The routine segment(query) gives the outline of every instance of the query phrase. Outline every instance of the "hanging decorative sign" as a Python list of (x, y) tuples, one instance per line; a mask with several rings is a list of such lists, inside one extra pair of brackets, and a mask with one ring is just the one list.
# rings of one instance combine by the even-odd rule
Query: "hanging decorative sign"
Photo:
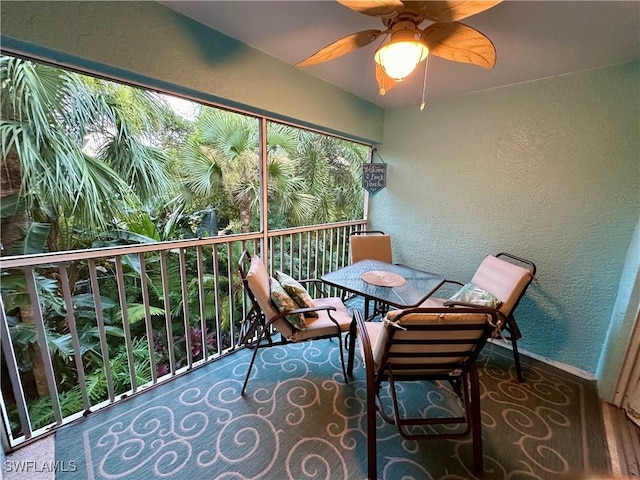
[(372, 163), (366, 163), (363, 165), (362, 186), (371, 196), (386, 187), (386, 169), (387, 165), (383, 163), (376, 164)]

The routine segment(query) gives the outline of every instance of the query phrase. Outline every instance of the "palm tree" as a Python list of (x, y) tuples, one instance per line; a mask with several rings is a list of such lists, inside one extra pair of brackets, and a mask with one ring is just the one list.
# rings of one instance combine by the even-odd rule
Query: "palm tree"
[[(181, 172), (191, 197), (185, 192), (182, 196), (184, 204), (188, 200), (214, 205), (230, 218), (238, 218), (243, 232), (251, 231), (251, 222), (258, 219), (256, 209), (260, 201), (260, 165), (258, 149), (258, 127), (256, 119), (220, 110), (204, 109), (198, 120), (195, 135), (181, 152)], [(304, 180), (296, 174), (296, 162), (289, 157), (288, 151), (295, 150), (297, 140), (294, 129), (271, 123), (268, 130), (269, 151), (267, 164), (269, 181), (268, 188), (269, 210), (275, 213), (286, 214), (292, 223), (301, 224), (310, 220), (313, 209), (313, 199), (306, 191)]]
[[(141, 131), (147, 134), (150, 115), (136, 114), (132, 106), (136, 102), (117, 102), (114, 95), (77, 74), (9, 56), (2, 56), (0, 60), (1, 111), (0, 132), (0, 176), (2, 211), (1, 239), (4, 253), (15, 254), (21, 232), (25, 232), (32, 221), (48, 224), (48, 250), (59, 250), (61, 240), (67, 239), (63, 246), (69, 247), (70, 232), (75, 224), (87, 231), (101, 231), (130, 205), (139, 205), (156, 192), (165, 191), (168, 180), (163, 169), (164, 160), (160, 150), (150, 145), (148, 139), (140, 138)], [(39, 396), (48, 395), (40, 355), (32, 355), (33, 369)], [(87, 152), (85, 143), (90, 134), (100, 142), (95, 156)], [(20, 309), (22, 323), (33, 323), (31, 307), (25, 304)], [(75, 276), (70, 271), (71, 287)]]
[(297, 152), (299, 169), (299, 174), (304, 178), (309, 188), (309, 193), (315, 197), (315, 210), (312, 217), (321, 223), (362, 218), (364, 202), (363, 190), (361, 185), (362, 167), (368, 156), (368, 147), (341, 139), (308, 131), (300, 130)]
[[(77, 139), (79, 132), (72, 127), (79, 119), (95, 118), (95, 113), (104, 107), (88, 96), (85, 110), (70, 109), (65, 101), (71, 91), (81, 92), (77, 87), (80, 83), (70, 74), (12, 57), (1, 57), (0, 61), (1, 109), (0, 135), (2, 191), (0, 199), (16, 205), (15, 211), (2, 215), (2, 243), (4, 252), (13, 253), (20, 233), (25, 230), (29, 222), (28, 211), (34, 219), (49, 218), (54, 219), (61, 212), (72, 212), (93, 224), (105, 224), (102, 205), (112, 205), (105, 200), (114, 196), (112, 185), (123, 184), (111, 169), (95, 169), (95, 175), (89, 176), (91, 159), (83, 153)], [(41, 397), (49, 395), (42, 361), (32, 345), (30, 353), (37, 390)], [(30, 305), (22, 305), (20, 309), (22, 322), (33, 323), (33, 313)], [(72, 128), (66, 128), (67, 122)]]
[[(81, 151), (82, 124), (100, 117), (108, 112), (107, 106), (84, 91), (77, 75), (12, 57), (1, 57), (0, 61), (1, 103), (0, 140), (2, 184), (9, 186), (0, 193), (3, 202), (11, 197), (20, 207), (11, 215), (3, 219), (2, 232), (20, 232), (26, 225), (28, 212), (34, 220), (50, 219), (55, 221), (62, 214), (71, 214), (88, 225), (105, 225), (114, 203), (110, 199), (119, 197), (115, 194), (129, 190), (112, 169)], [(11, 252), (15, 239), (2, 238), (5, 252)]]

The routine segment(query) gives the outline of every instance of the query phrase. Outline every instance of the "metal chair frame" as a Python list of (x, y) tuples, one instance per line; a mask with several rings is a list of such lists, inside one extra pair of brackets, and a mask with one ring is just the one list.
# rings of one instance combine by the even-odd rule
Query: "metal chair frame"
[[(378, 301), (374, 301), (374, 305), (373, 312), (370, 316), (368, 316), (369, 308), (369, 301), (366, 297), (364, 300), (365, 304), (365, 316), (369, 317), (374, 318), (379, 315), (382, 317), (389, 311), (389, 306), (386, 304)], [(387, 235), (384, 231), (380, 230), (356, 230), (349, 235)]]
[[(505, 252), (501, 252), (493, 256), (497, 258), (507, 259), (528, 269), (531, 273), (529, 281), (522, 289), (510, 312), (506, 316), (497, 310), (499, 321), (502, 331), (506, 331), (508, 335), (502, 335), (504, 339), (511, 342), (517, 378), (520, 383), (524, 382), (524, 377), (522, 371), (517, 342), (523, 336), (514, 317), (514, 313), (520, 301), (526, 292), (528, 287), (535, 278), (536, 270), (536, 265), (531, 261), (521, 257)], [(464, 284), (458, 281), (449, 280), (445, 280), (445, 284), (450, 283), (462, 286)], [(451, 302), (444, 302), (445, 307), (454, 304)]]
[[(343, 331), (338, 322), (330, 313), (337, 310), (332, 306), (318, 306), (307, 308), (300, 308), (293, 310), (281, 312), (271, 318), (267, 319), (265, 314), (251, 289), (247, 277), (248, 270), (244, 267), (251, 262), (251, 254), (245, 250), (242, 254), (238, 263), (238, 268), (244, 289), (251, 303), (251, 307), (247, 313), (240, 333), (241, 337), (238, 344), (243, 345), (254, 350), (244, 382), (241, 394), (244, 395), (253, 366), (259, 349), (267, 347), (312, 340), (337, 338), (339, 342), (341, 364), (346, 384), (348, 380), (345, 365), (342, 338)], [(281, 335), (280, 340), (276, 341), (272, 338), (271, 331), (277, 321), (291, 314), (305, 313), (326, 310), (329, 318), (336, 325), (336, 333), (313, 336), (294, 342)], [(316, 279), (301, 280), (300, 283), (314, 282), (318, 284), (318, 291), (323, 292), (321, 281)], [(262, 343), (266, 338), (267, 344)], [(255, 340), (250, 340), (255, 336)]]
[[(361, 312), (354, 312), (355, 321), (352, 327), (360, 340), (366, 374), (366, 380), (368, 479), (377, 479), (376, 413), (380, 413), (381, 417), (388, 423), (395, 425), (403, 438), (418, 440), (467, 437), (471, 433), (473, 448), (473, 472), (480, 478), (483, 474), (481, 423), (480, 390), (476, 359), (492, 332), (497, 318), (495, 310), (484, 307), (461, 307), (421, 308), (407, 309), (395, 316), (391, 325), (384, 323), (380, 328), (388, 329), (388, 336), (379, 365), (374, 364), (373, 349)], [(464, 404), (464, 415), (433, 418), (417, 417), (402, 417), (400, 413), (396, 381), (430, 381), (445, 380), (451, 383), (455, 392), (460, 396)], [(476, 314), (485, 320), (474, 323), (426, 322), (415, 325), (403, 324), (397, 327), (403, 317), (412, 314), (434, 314), (443, 315)], [(464, 424), (464, 431), (437, 433), (410, 433), (406, 427), (437, 425)], [(399, 329), (409, 332), (460, 332), (459, 340), (455, 336), (442, 339), (428, 339), (423, 335), (413, 340), (404, 335), (397, 341), (394, 335)], [(380, 389), (385, 382), (389, 384), (393, 408), (391, 413), (386, 412), (380, 399)], [(348, 371), (351, 375), (354, 360), (352, 355), (356, 340), (352, 340), (349, 353)], [(401, 346), (404, 351), (392, 353), (393, 345)], [(434, 346), (447, 347), (447, 352), (436, 351)], [(428, 358), (440, 358), (439, 363), (431, 363)], [(473, 337), (469, 332), (475, 332), (478, 337)], [(450, 356), (450, 361), (441, 359)]]

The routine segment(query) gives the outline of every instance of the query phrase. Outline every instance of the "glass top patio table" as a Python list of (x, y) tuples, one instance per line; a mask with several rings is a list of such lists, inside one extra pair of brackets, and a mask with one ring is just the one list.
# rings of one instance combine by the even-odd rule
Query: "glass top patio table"
[[(375, 260), (362, 260), (321, 276), (322, 281), (329, 285), (363, 296), (367, 300), (375, 300), (399, 308), (417, 307), (443, 284), (445, 279), (441, 276), (398, 264), (391, 264)], [(366, 281), (361, 277), (368, 272), (378, 272), (391, 273), (390, 278), (395, 279), (398, 275), (404, 279), (404, 284), (396, 286), (379, 286)], [(399, 282), (389, 282), (394, 284)]]

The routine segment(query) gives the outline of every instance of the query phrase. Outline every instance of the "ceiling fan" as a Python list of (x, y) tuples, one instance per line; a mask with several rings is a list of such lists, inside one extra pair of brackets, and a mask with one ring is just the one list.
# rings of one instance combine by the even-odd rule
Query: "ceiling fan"
[[(370, 29), (351, 34), (330, 44), (296, 65), (298, 67), (310, 66), (334, 59), (370, 44), (383, 35), (383, 42), (374, 54), (376, 78), (381, 96), (413, 72), (417, 65), (431, 54), (448, 60), (473, 64), (489, 69), (495, 65), (496, 53), (493, 43), (484, 35), (471, 27), (458, 21), (486, 10), (500, 3), (503, 0), (471, 1), (412, 1), (390, 0), (338, 0), (339, 3), (356, 12), (371, 16), (379, 17), (385, 28), (384, 30)], [(424, 28), (420, 28), (425, 21), (433, 22)], [(384, 43), (387, 36), (389, 41)]]

